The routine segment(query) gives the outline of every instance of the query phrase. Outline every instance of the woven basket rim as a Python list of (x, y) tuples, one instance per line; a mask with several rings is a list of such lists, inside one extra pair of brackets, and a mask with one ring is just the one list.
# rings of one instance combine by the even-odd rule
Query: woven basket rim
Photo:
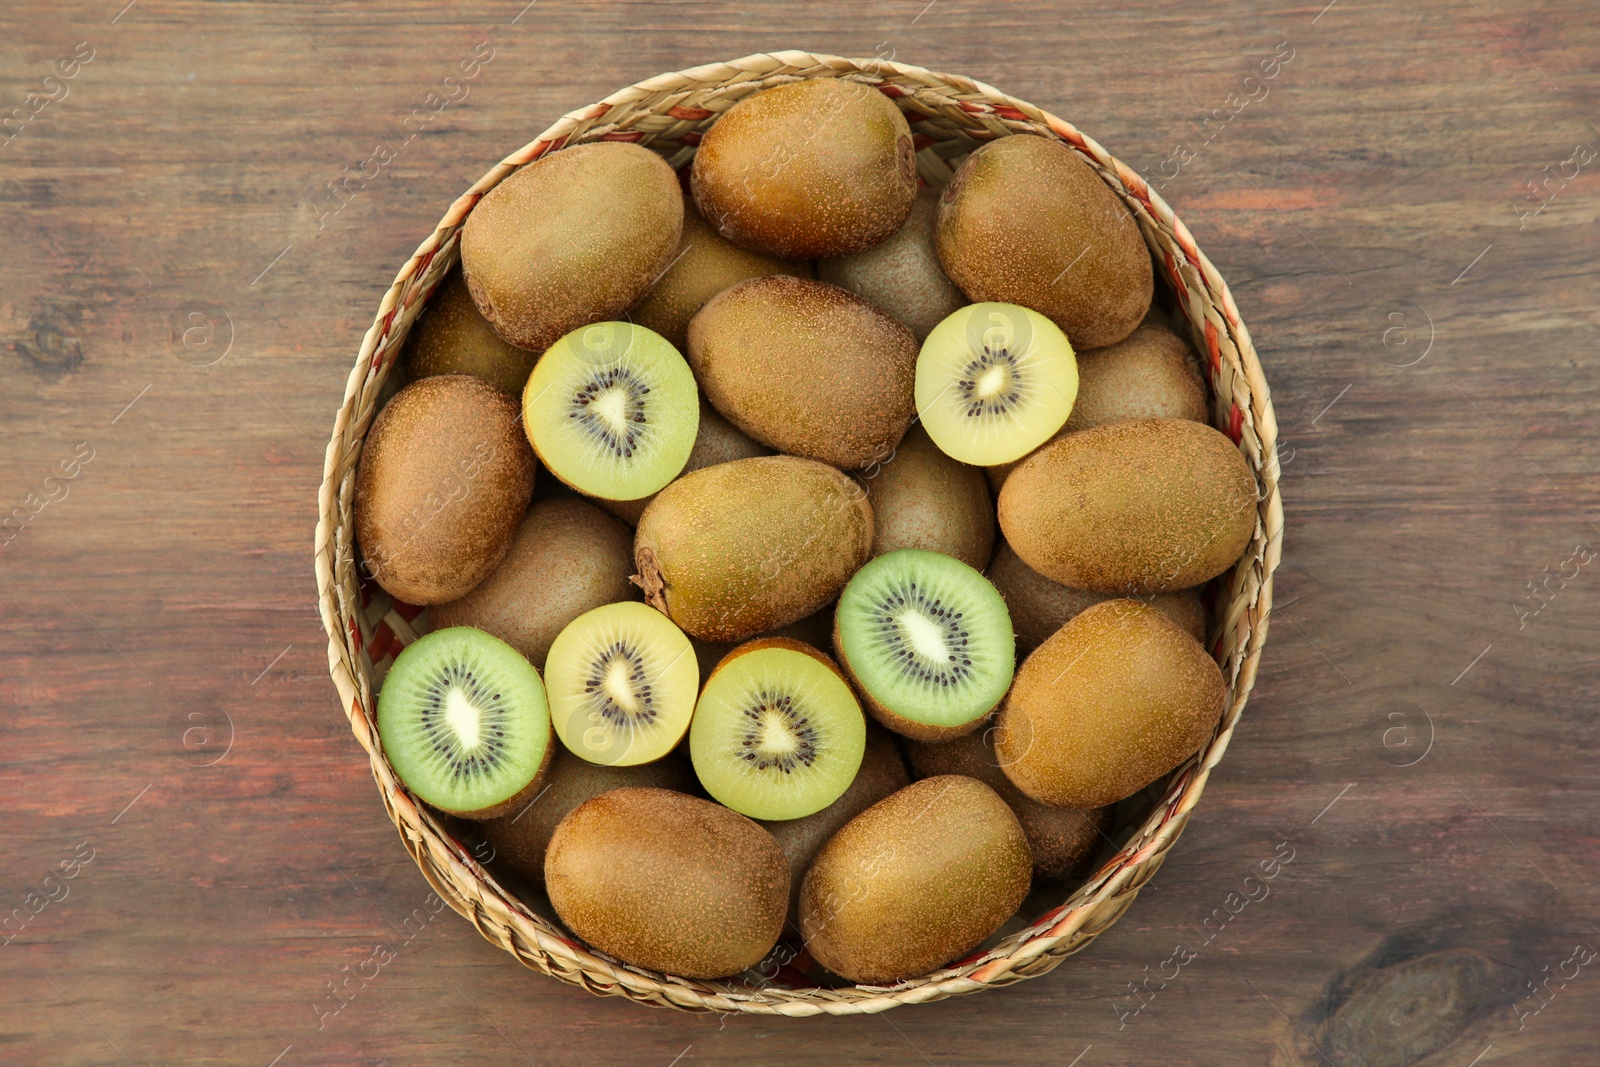
[[(1213, 768), (1225, 752), (1257, 674), (1271, 606), (1272, 576), (1281, 554), (1282, 516), (1274, 412), (1261, 364), (1226, 284), (1166, 202), (1137, 174), (1068, 122), (979, 81), (891, 61), (782, 50), (655, 75), (565, 115), (525, 146), (505, 157), (454, 201), (387, 288), (349, 376), (325, 458), (314, 547), (319, 606), (329, 641), (329, 670), (353, 732), (366, 752), (387, 811), (424, 876), (447, 903), (525, 965), (595, 992), (688, 1010), (801, 1016), (870, 1013), (1003, 985), (1047, 972), (1115, 922), (1176, 841)], [(657, 135), (630, 126), (704, 123), (714, 112), (693, 105), (696, 92), (722, 99), (808, 77), (855, 77), (897, 99), (901, 107), (979, 141), (1023, 131), (1055, 136), (1077, 151), (1130, 207), (1166, 278), (1202, 358), (1209, 356), (1212, 394), (1228, 379), (1233, 393), (1224, 428), (1244, 452), (1260, 487), (1257, 530), (1246, 553), (1229, 573), (1228, 600), (1211, 614), (1220, 632), (1211, 651), (1222, 656), (1229, 699), (1219, 728), (1207, 745), (1171, 777), (1164, 796), (1117, 854), (1045, 914), (991, 948), (927, 976), (886, 987), (806, 988), (691, 981), (641, 970), (597, 953), (517, 900), (400, 785), (382, 754), (376, 731), (371, 671), (357, 617), (351, 514), (355, 466), (383, 384), (411, 322), (455, 257), (460, 226), (479, 199), (517, 168), (567, 144), (599, 139), (647, 140)], [(687, 157), (695, 141), (682, 139), (679, 155)]]

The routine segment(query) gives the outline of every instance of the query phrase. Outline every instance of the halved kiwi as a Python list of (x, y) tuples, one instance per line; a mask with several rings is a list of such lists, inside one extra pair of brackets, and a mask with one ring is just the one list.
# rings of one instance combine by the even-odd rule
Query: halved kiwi
[(594, 764), (625, 766), (653, 761), (668, 753), (682, 739), (694, 710), (699, 679), (697, 662), (688, 637), (661, 612), (638, 602), (619, 602), (592, 609), (572, 621), (555, 639), (546, 662), (546, 681), (554, 730), (568, 750)]
[(1059, 327), (1039, 313), (1015, 304), (977, 303), (958, 309), (933, 328), (922, 346), (916, 367), (915, 402), (919, 418), (940, 450), (963, 463), (984, 466), (1014, 461), (1041, 445), (1065, 424), (1077, 396), (1078, 374), (1073, 347)]
[(468, 818), (485, 819), (506, 813), (535, 796), (553, 748), (545, 689), (535, 668), (515, 650), (498, 638), (469, 627), (452, 627), (425, 635), (400, 652), (384, 681), (378, 704), (378, 729), (384, 752), (399, 778), (418, 798), (443, 811)]
[(539, 359), (522, 395), (525, 432), (543, 464), (562, 481), (587, 495), (614, 500), (633, 500), (659, 491), (683, 470), (696, 439), (699, 409), (696, 382), (688, 365), (674, 347), (654, 331), (626, 322), (607, 322), (581, 327), (564, 336)]
[(835, 646), (842, 664), (866, 698), (867, 709), (887, 728), (920, 741), (946, 740), (974, 730), (1005, 695), (1015, 671), (1015, 641), (1004, 598), (982, 574), (953, 557), (917, 549), (903, 549), (877, 557), (857, 572), (841, 595), (835, 615)]
[(695, 710), (689, 733), (691, 758), (699, 780), (712, 797), (733, 810), (758, 820), (784, 820), (804, 817), (825, 808), (845, 792), (858, 772), (865, 748), (866, 726), (860, 705), (841, 672), (827, 655), (804, 643), (783, 637), (751, 641), (730, 652), (708, 678)]

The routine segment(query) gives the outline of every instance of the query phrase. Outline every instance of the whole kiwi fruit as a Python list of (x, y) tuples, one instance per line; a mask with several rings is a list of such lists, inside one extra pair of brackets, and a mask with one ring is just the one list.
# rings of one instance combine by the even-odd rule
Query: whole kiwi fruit
[(869, 722), (865, 750), (859, 770), (847, 790), (826, 808), (805, 817), (781, 821), (758, 821), (776, 840), (789, 863), (791, 878), (791, 895), (789, 921), (798, 932), (798, 905), (803, 878), (818, 850), (843, 826), (867, 808), (908, 785), (910, 779), (892, 734)]
[(520, 426), (520, 407), (512, 397), (480, 377), (454, 374), (425, 377), (402, 388), (379, 413), (366, 437), (357, 473), (354, 504), (356, 532), (366, 572), (397, 600), (416, 605), (440, 604), (461, 597), (491, 573), (506, 553), (529, 502), (535, 477), (534, 457)]
[[(1147, 321), (1120, 343), (1077, 354), (1079, 388), (1068, 421), (1052, 440), (1073, 432), (1127, 419), (1174, 418), (1208, 423), (1206, 392), (1193, 352), (1187, 342), (1161, 324)], [(1009, 472), (1016, 466), (1015, 462), (985, 468), (992, 487), (997, 494)]]
[(962, 775), (979, 780), (994, 790), (1016, 814), (1028, 839), (1036, 878), (1056, 880), (1068, 877), (1098, 849), (1110, 821), (1110, 808), (1082, 811), (1045, 805), (1022, 793), (1002, 772), (995, 755), (992, 729), (974, 732), (948, 741), (929, 743), (908, 740), (906, 752), (918, 779), (951, 774)]
[(493, 572), (462, 598), (435, 606), (430, 613), (432, 627), (471, 626), (501, 637), (542, 671), (552, 642), (569, 622), (593, 608), (618, 601), (637, 599), (637, 589), (630, 583), (632, 535), (622, 524), (587, 501), (576, 497), (554, 497), (536, 502), (523, 519), (503, 560)]
[(917, 781), (857, 815), (833, 836), (818, 853), (803, 881), (799, 908), (801, 930), (810, 953), (824, 967), (854, 982), (881, 984), (925, 974), (977, 947), (1015, 913), (1029, 890), (1032, 862), (1028, 839), (1014, 813), (991, 787), (969, 777), (949, 775)]
[(873, 557), (902, 548), (920, 548), (949, 555), (980, 571), (988, 565), (995, 541), (995, 511), (982, 468), (965, 465), (942, 453), (919, 425), (911, 427), (887, 461), (869, 467), (859, 475), (873, 505), (875, 524), (872, 551)]
[[(1111, 599), (1110, 594), (1092, 592), (1063, 585), (1039, 574), (1022, 561), (1006, 542), (1000, 541), (986, 574), (1005, 600), (1015, 629), (1018, 656), (1024, 656), (1044, 642), (1072, 618), (1094, 604)], [(1198, 641), (1205, 642), (1205, 613), (1196, 589), (1185, 589), (1151, 595), (1147, 602), (1164, 613)]]
[[(700, 413), (697, 434), (688, 459), (679, 476), (714, 465), (739, 459), (771, 455), (771, 450), (753, 440), (717, 413), (702, 395), (699, 401)], [(596, 500), (599, 505), (631, 526), (635, 526), (655, 494), (629, 501)]]
[(777, 275), (744, 281), (714, 296), (689, 322), (687, 358), (710, 403), (749, 436), (775, 449), (851, 470), (888, 456), (915, 416), (914, 385), (919, 347), (910, 332), (887, 313), (842, 288), (813, 280)]
[(500, 337), (476, 308), (459, 267), (451, 270), (440, 283), (407, 338), (406, 369), (411, 380), (441, 374), (462, 373), (483, 378), (511, 395), (520, 396), (537, 355), (508, 343)]
[(808, 261), (783, 260), (734, 245), (706, 223), (690, 201), (685, 204), (681, 239), (671, 266), (628, 314), (632, 321), (660, 333), (681, 352), (686, 350), (688, 322), (704, 303), (721, 291), (748, 278), (779, 274), (811, 278), (814, 270)]
[(647, 599), (693, 637), (714, 641), (737, 641), (802, 619), (834, 600), (856, 569), (867, 559), (873, 536), (872, 509), (862, 488), (848, 476), (825, 464), (788, 455), (735, 460), (685, 475), (660, 492), (641, 516), (635, 538), (636, 579)]
[(552, 904), (565, 925), (592, 945), (635, 966), (691, 978), (716, 978), (734, 974), (758, 963), (776, 943), (783, 926), (789, 895), (789, 868), (783, 853), (771, 836), (753, 821), (713, 802), (664, 789), (626, 787), (606, 792), (578, 806), (557, 825), (545, 857), (545, 886)]
[(705, 134), (692, 163), (691, 186), (696, 204), (707, 222), (731, 242), (774, 256), (799, 260), (848, 255), (875, 245), (900, 229), (910, 212), (918, 184), (911, 129), (898, 107), (879, 91), (858, 82), (832, 78), (815, 78), (767, 89), (747, 97), (728, 109)]
[(962, 163), (941, 195), (935, 245), (947, 275), (974, 301), (1012, 302), (1039, 312), (1057, 323), (1077, 351), (1111, 345), (1127, 337), (1146, 315), (1154, 292), (1151, 256), (1128, 207), (1075, 151), (1056, 139), (1026, 134), (1001, 137), (979, 148)]
[(998, 501), (999, 524), (1007, 541), (1027, 566), (1060, 583), (1085, 590), (1126, 595), (1153, 593), (1193, 587), (1216, 576), (1236, 563), (1256, 528), (1257, 483), (1240, 451), (1227, 437), (1204, 423), (1174, 419), (1127, 420), (1067, 435), (1036, 450), (1007, 477)]
[(821, 260), (816, 264), (819, 279), (848, 289), (891, 314), (909, 329), (920, 344), (931, 330), (948, 315), (968, 302), (965, 296), (944, 274), (933, 245), (939, 193), (926, 187), (919, 189), (911, 212), (901, 230), (880, 244), (851, 256)]
[(540, 353), (570, 331), (587, 324), (617, 318), (644, 295), (675, 256), (682, 228), (683, 198), (675, 173), (659, 155), (632, 143), (598, 142), (567, 147), (529, 163), (491, 189), (469, 214), (461, 232), (461, 259), (469, 290), (480, 311), (502, 338), (519, 347)]
[(559, 745), (552, 745), (554, 752), (541, 793), (516, 811), (479, 823), (481, 832), (494, 851), (491, 862), (506, 866), (535, 887), (544, 887), (544, 858), (556, 828), (569, 812), (588, 800), (615, 789), (629, 787), (669, 789), (689, 795), (695, 788), (694, 774), (685, 762), (673, 753), (652, 763), (629, 766), (601, 766), (584, 761)]
[(1157, 609), (1137, 600), (1117, 599), (1094, 605), (1071, 620), (1025, 659), (999, 712), (995, 732), (995, 752), (1003, 773), (1024, 793), (1045, 804), (1082, 809), (1101, 807), (1126, 798), (1166, 774), (1199, 749), (1217, 725), (1224, 708), (1225, 687), (1220, 669), (1198, 642)]

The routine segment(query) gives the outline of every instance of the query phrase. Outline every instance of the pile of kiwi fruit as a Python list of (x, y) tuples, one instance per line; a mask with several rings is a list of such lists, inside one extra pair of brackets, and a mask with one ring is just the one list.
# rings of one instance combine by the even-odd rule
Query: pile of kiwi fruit
[(1111, 840), (1113, 807), (1158, 783), (1212, 737), (1223, 714), (1225, 679), (1207, 648), (1200, 588), (1232, 568), (1256, 531), (1256, 481), (1236, 445), (1207, 423), (1207, 391), (1193, 350), (1152, 312), (1153, 264), (1133, 214), (1077, 152), (1050, 136), (1011, 134), (974, 150), (940, 191), (925, 185), (906, 118), (888, 96), (860, 80), (823, 78), (773, 86), (742, 99), (717, 118), (680, 174), (654, 152), (622, 140), (571, 145), (524, 166), (482, 197), (460, 231), (460, 257), (410, 333), (405, 383), (379, 412), (365, 441), (353, 497), (364, 578), (429, 613), (383, 677), (376, 720), (383, 753), (404, 787), (456, 829), (492, 844), (494, 874), (598, 951), (629, 965), (697, 980), (735, 976), (780, 952), (796, 982), (889, 984), (922, 976), (971, 954), (1011, 921), (1034, 886), (1077, 879)]

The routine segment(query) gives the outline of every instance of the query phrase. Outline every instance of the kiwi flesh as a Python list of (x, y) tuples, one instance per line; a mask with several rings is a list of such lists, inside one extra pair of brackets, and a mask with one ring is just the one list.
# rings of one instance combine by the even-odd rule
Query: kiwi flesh
[(459, 267), (451, 270), (439, 284), (407, 338), (406, 369), (411, 380), (442, 374), (461, 373), (483, 378), (513, 396), (520, 396), (537, 354), (515, 347), (501, 338), (476, 308)]
[(555, 828), (569, 812), (589, 799), (614, 789), (632, 787), (669, 789), (686, 794), (691, 793), (695, 784), (692, 772), (683, 759), (671, 754), (654, 762), (632, 766), (601, 766), (579, 758), (559, 745), (554, 745), (549, 772), (540, 792), (518, 810), (480, 823), (481, 832), (493, 850), (492, 863), (508, 869), (536, 888), (544, 886), (544, 859)]
[(918, 360), (916, 341), (907, 329), (882, 310), (840, 287), (812, 280), (779, 275), (746, 280), (716, 295), (690, 320), (688, 359), (711, 404), (745, 433), (776, 450), (852, 469), (886, 458), (903, 435), (914, 415), (913, 392)]
[(862, 83), (834, 78), (815, 78), (767, 89), (739, 101), (720, 116), (701, 141), (692, 164), (691, 187), (696, 204), (707, 222), (731, 242), (777, 257), (793, 259), (845, 256), (876, 245), (899, 230), (910, 213), (918, 185), (913, 140), (907, 119), (884, 94)]
[(1043, 447), (1018, 466), (1005, 481), (998, 502), (999, 523), (1006, 540), (1027, 565), (1050, 579), (1079, 589), (1130, 596), (1189, 588), (1217, 576), (1235, 563), (1251, 539), (1257, 523), (1257, 488), (1248, 464), (1234, 443), (1209, 425), (1177, 418), (1123, 421), (1070, 434)]
[(1036, 879), (1061, 880), (1075, 873), (1100, 846), (1110, 821), (1111, 808), (1100, 808), (1087, 811), (1045, 805), (1023, 794), (1001, 771), (994, 750), (992, 730), (982, 730), (948, 741), (929, 744), (912, 741), (907, 744), (909, 760), (918, 779), (953, 773), (976, 779), (991, 787), (1015, 813), (1028, 839)]
[(528, 381), (523, 398), (523, 420), (528, 437), (542, 462), (557, 478), (586, 495), (615, 500), (633, 500), (653, 494), (679, 475), (686, 464), (696, 439), (699, 409), (694, 375), (677, 350), (652, 330), (621, 321), (587, 325), (567, 334), (542, 356)]
[(712, 672), (695, 707), (689, 735), (690, 753), (697, 777), (710, 795), (727, 807), (756, 819), (784, 820), (806, 817), (832, 804), (848, 789), (863, 760), (866, 726), (861, 707), (844, 676), (828, 656), (807, 644), (784, 637), (752, 641), (735, 649)]
[(940, 321), (968, 302), (965, 296), (945, 275), (935, 252), (933, 238), (937, 213), (938, 194), (930, 188), (920, 188), (907, 221), (897, 233), (880, 244), (851, 256), (819, 260), (816, 274), (823, 281), (848, 289), (891, 314), (909, 329), (919, 344)]
[(354, 506), (356, 531), (365, 572), (396, 599), (412, 605), (440, 604), (461, 597), (489, 575), (505, 556), (528, 505), (535, 477), (535, 460), (518, 423), (515, 400), (480, 377), (452, 374), (423, 378), (402, 388), (379, 413), (365, 439), (356, 479)]
[(789, 864), (791, 877), (790, 923), (798, 933), (798, 903), (803, 877), (817, 851), (844, 825), (867, 808), (909, 784), (910, 778), (892, 734), (869, 721), (861, 766), (848, 788), (828, 806), (808, 816), (784, 821), (765, 821), (759, 822), (777, 841)]
[(666, 789), (627, 787), (606, 792), (579, 805), (557, 825), (545, 857), (545, 889), (559, 917), (572, 931), (597, 948), (634, 966), (690, 978), (716, 978), (738, 973), (758, 963), (773, 948), (782, 929), (789, 895), (788, 862), (772, 837), (754, 822), (723, 806)]
[(632, 535), (622, 524), (592, 504), (572, 495), (535, 501), (518, 528), (507, 553), (495, 570), (462, 598), (430, 608), (431, 625), (437, 629), (463, 625), (476, 627), (504, 640), (542, 671), (552, 642), (567, 624), (590, 609), (614, 602), (637, 599), (638, 591), (630, 582)]
[(916, 549), (903, 549), (878, 557), (860, 569), (845, 588), (835, 612), (835, 646), (841, 663), (864, 696), (867, 709), (890, 730), (921, 741), (944, 740), (975, 730), (998, 704), (1011, 683), (1015, 667), (1015, 640), (1005, 602), (993, 585), (977, 570), (948, 556)]
[[(707, 467), (737, 459), (771, 455), (771, 450), (754, 441), (725, 419), (700, 396), (699, 420), (694, 444), (680, 476)], [(631, 526), (635, 526), (655, 494), (628, 501), (598, 500), (599, 505)]]
[[(833, 620), (831, 605), (808, 617), (757, 635), (755, 639), (781, 637), (797, 640), (813, 647), (825, 649), (831, 647)], [(707, 641), (690, 637), (699, 664), (702, 684), (721, 661), (742, 642), (732, 641)]]
[(1003, 772), (1023, 793), (1044, 804), (1081, 809), (1102, 807), (1124, 799), (1160, 778), (1197, 751), (1216, 727), (1224, 709), (1225, 685), (1218, 665), (1193, 638), (1161, 612), (1139, 600), (1117, 599), (1094, 605), (1071, 620), (1025, 659), (996, 720), (995, 752)]
[(629, 313), (629, 319), (662, 335), (680, 351), (686, 351), (688, 325), (694, 314), (717, 293), (749, 278), (780, 274), (813, 278), (813, 267), (809, 261), (784, 260), (739, 247), (721, 236), (701, 218), (690, 201), (685, 204), (682, 233), (673, 263)]
[[(1072, 618), (1094, 604), (1110, 599), (1112, 595), (1071, 588), (1040, 575), (1021, 560), (1006, 542), (1001, 541), (985, 574), (1005, 598), (1015, 631), (1018, 656), (1024, 656), (1044, 642)], [(1205, 640), (1205, 612), (1196, 589), (1186, 589), (1150, 595), (1144, 599), (1203, 644)]]
[(1152, 300), (1154, 273), (1150, 254), (1129, 208), (1075, 151), (1053, 137), (1017, 135), (996, 139), (976, 150), (962, 163), (941, 195), (935, 245), (947, 275), (973, 300), (1017, 303), (1045, 314), (1082, 350), (1103, 347), (1123, 340), (1143, 320)]
[(868, 494), (874, 511), (873, 556), (905, 548), (917, 548), (947, 554), (980, 571), (989, 564), (995, 540), (995, 509), (982, 469), (962, 464), (941, 452), (919, 424), (912, 427), (885, 462), (870, 467), (858, 475)]
[(809, 953), (827, 969), (857, 983), (884, 984), (925, 974), (977, 947), (1015, 913), (1029, 890), (1032, 861), (1028, 840), (1016, 816), (992, 788), (972, 778), (947, 774), (915, 782), (869, 808), (846, 824), (819, 851), (803, 881), (799, 908), (801, 930)]
[(960, 308), (936, 326), (923, 343), (916, 365), (915, 400), (917, 414), (933, 441), (949, 456), (964, 463), (987, 466), (1019, 459), (1047, 440), (1066, 423), (1078, 392), (1078, 374), (1072, 345), (1054, 323), (1036, 312), (1014, 304), (980, 303)]
[(544, 675), (554, 730), (568, 750), (595, 764), (634, 765), (658, 759), (673, 749), (687, 731), (696, 700), (699, 680), (697, 663), (688, 637), (659, 611), (638, 602), (622, 602), (591, 609), (564, 628), (551, 647)]
[(788, 455), (735, 460), (685, 475), (660, 492), (641, 517), (635, 537), (636, 580), (649, 603), (666, 614), (692, 637), (712, 641), (739, 641), (805, 618), (833, 601), (870, 551), (873, 532), (872, 509), (860, 485), (833, 467)]
[[(1194, 354), (1187, 342), (1161, 324), (1147, 320), (1124, 340), (1108, 347), (1078, 353), (1079, 390), (1071, 413), (1064, 427), (1053, 437), (1126, 419), (1145, 418), (1177, 418), (1208, 423), (1206, 392)], [(989, 481), (996, 494), (1015, 463), (988, 467)]]
[(471, 819), (486, 819), (512, 811), (537, 795), (554, 745), (545, 691), (537, 672), (517, 651), (495, 637), (467, 627), (455, 627), (427, 634), (403, 649), (387, 673), (379, 695), (377, 723), (384, 754), (400, 780), (416, 797), (447, 813)]
[(461, 233), (461, 261), (469, 289), (478, 308), (500, 336), (512, 344), (539, 354), (575, 328), (616, 317), (639, 300), (669, 265), (677, 249), (682, 227), (683, 201), (676, 174), (660, 156), (627, 142), (599, 142), (563, 148), (524, 166), (485, 194), (468, 216)]

